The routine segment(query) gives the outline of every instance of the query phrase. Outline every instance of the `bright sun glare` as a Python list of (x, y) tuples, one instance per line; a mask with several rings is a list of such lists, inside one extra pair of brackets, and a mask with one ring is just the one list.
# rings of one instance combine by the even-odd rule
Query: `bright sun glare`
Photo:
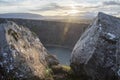
[(70, 5), (71, 9), (68, 13), (70, 15), (74, 15), (78, 13), (79, 13), (79, 11), (76, 7), (76, 5), (72, 4), (74, 5)]

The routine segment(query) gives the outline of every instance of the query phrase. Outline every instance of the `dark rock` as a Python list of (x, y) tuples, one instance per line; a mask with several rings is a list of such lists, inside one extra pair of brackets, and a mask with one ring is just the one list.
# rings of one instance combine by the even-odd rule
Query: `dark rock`
[(95, 21), (84, 33), (76, 44), (73, 50), (71, 60), (71, 66), (74, 71), (76, 75), (80, 76), (84, 76), (88, 79), (85, 80), (120, 80), (120, 19), (106, 14), (100, 12), (97, 17)]
[(9, 22), (5, 23), (1, 23), (0, 26), (0, 80), (14, 80), (12, 79), (19, 80), (35, 80), (44, 79), (46, 75), (46, 71), (47, 63), (45, 58), (48, 56), (46, 49), (44, 47), (37, 37), (33, 35), (31, 31), (27, 28), (25, 28), (21, 26), (16, 25), (14, 22)]
[(7, 23), (7, 19), (0, 19), (0, 23)]
[(50, 54), (45, 57), (45, 58), (47, 62), (49, 67), (51, 67), (59, 64), (59, 62), (56, 56)]

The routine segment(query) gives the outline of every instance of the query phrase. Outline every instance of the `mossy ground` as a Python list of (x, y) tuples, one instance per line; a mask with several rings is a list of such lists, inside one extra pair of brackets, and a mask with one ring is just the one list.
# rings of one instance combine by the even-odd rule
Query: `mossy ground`
[[(70, 66), (62, 65), (54, 65), (56, 66), (52, 66), (50, 70), (49, 69), (47, 70), (48, 72), (47, 72), (49, 76), (47, 77), (51, 77), (46, 80), (82, 80), (74, 75), (72, 70)], [(52, 75), (49, 75), (49, 72), (52, 73)]]

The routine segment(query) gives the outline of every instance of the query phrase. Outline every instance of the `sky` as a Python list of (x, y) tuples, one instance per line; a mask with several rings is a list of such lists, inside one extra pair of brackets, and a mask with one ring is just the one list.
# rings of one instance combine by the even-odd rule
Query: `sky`
[(120, 17), (120, 0), (0, 0), (0, 14), (7, 13), (30, 13), (39, 14), (43, 16), (83, 16), (90, 17), (88, 16), (92, 17), (96, 16), (98, 12), (104, 12), (108, 14)]

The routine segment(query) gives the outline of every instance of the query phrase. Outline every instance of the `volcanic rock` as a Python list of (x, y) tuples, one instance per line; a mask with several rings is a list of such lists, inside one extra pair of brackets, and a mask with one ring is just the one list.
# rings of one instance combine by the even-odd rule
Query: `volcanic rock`
[(88, 27), (89, 28), (85, 31), (76, 44), (72, 52), (71, 59), (71, 66), (74, 71), (76, 75), (80, 76), (84, 76), (88, 79), (85, 80), (120, 80), (120, 19), (103, 13), (101, 12), (99, 12), (98, 15), (92, 25)]
[(46, 75), (46, 71), (47, 63), (45, 58), (48, 56), (47, 51), (40, 41), (37, 36), (32, 33), (29, 29), (22, 26), (19, 26), (13, 22), (8, 21), (4, 21), (4, 23), (1, 23), (0, 26), (0, 80), (14, 80), (12, 79), (20, 80), (24, 80), (22, 79), (29, 80), (33, 80), (44, 79)]

